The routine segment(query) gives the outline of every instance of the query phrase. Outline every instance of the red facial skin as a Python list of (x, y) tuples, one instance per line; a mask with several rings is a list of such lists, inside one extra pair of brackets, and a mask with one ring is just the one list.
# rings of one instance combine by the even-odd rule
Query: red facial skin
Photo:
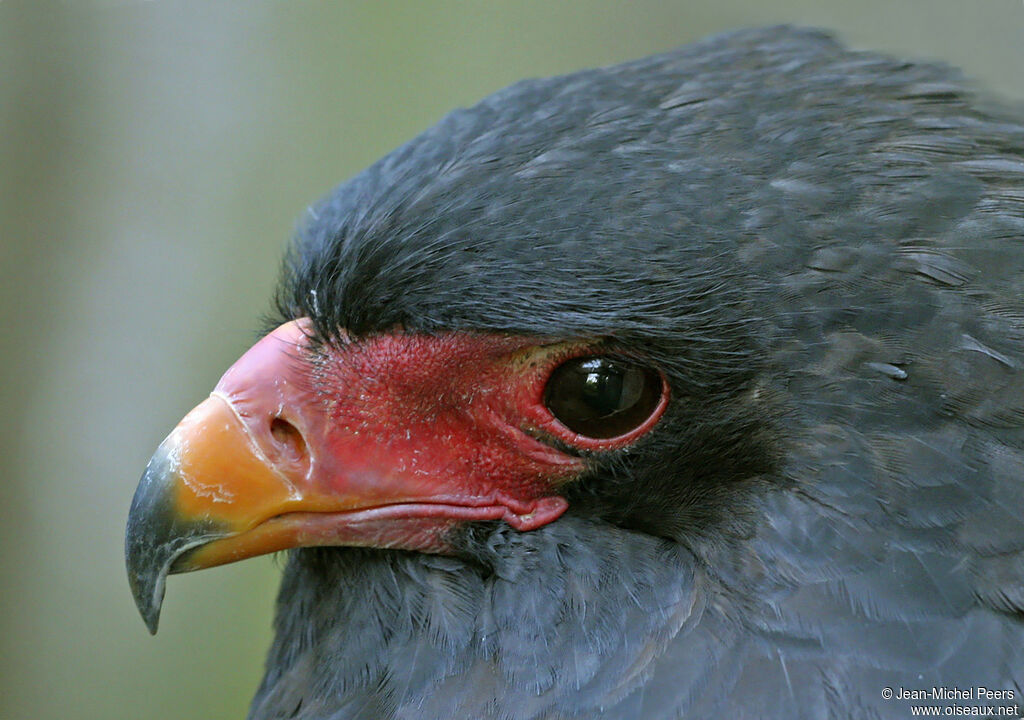
[(308, 319), (284, 324), (255, 345), (222, 378), (211, 397), (186, 418), (165, 443), (165, 452), (175, 459), (169, 480), (180, 517), (216, 522), (230, 534), (198, 548), (175, 565), (174, 571), (196, 569), (291, 547), (315, 545), (355, 545), (446, 552), (446, 531), (459, 522), (502, 519), (517, 530), (530, 531), (557, 519), (568, 507), (560, 490), (584, 472), (585, 460), (543, 441), (554, 439), (585, 452), (628, 446), (657, 423), (668, 401), (667, 383), (660, 404), (643, 424), (623, 436), (605, 439), (586, 438), (568, 429), (543, 405), (544, 387), (552, 371), (568, 358), (595, 352), (589, 343), (546, 343), (535, 338), (451, 331), (434, 335), (396, 332), (323, 344), (310, 342)]
[(556, 518), (565, 510), (565, 502), (555, 494), (560, 486), (583, 471), (583, 461), (544, 444), (529, 433), (548, 421), (538, 400), (544, 386), (526, 339), (449, 333), (442, 335), (383, 335), (325, 351), (314, 365), (314, 385), (330, 423), (325, 440), (331, 457), (344, 460), (344, 475), (373, 475), (374, 488), (393, 502), (429, 502), (460, 507), (502, 506), (507, 509), (502, 518), (518, 529), (530, 530)]

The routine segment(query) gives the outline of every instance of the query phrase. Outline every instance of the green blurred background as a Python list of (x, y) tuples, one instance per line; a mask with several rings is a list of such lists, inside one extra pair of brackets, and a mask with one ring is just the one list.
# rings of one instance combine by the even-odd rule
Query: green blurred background
[(1007, 98), (1024, 99), (1024, 4), (1019, 0), (750, 0), (555, 2), (512, 3), (116, 2), (93, 5), (0, 2), (0, 296), (3, 301), (0, 529), (0, 718), (241, 718), (259, 680), (279, 570), (270, 557), (170, 580), (160, 636), (149, 637), (130, 599), (122, 562), (122, 527), (138, 476), (158, 442), (250, 343), (273, 286), (280, 252), (305, 205), (457, 106), (463, 106), (521, 77), (560, 73), (664, 50), (714, 32), (749, 25), (788, 22), (833, 27), (854, 46), (952, 62)]

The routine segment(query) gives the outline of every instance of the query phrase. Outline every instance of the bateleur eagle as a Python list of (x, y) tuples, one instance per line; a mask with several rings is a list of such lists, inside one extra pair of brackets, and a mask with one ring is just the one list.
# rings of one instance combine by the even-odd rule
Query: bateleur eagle
[(973, 696), (928, 704), (1001, 707), (1019, 717), (1024, 675), (1024, 122), (1020, 113), (978, 99), (951, 69), (849, 51), (823, 32), (773, 28), (735, 32), (624, 65), (516, 84), (444, 119), (340, 187), (312, 208), (286, 260), (269, 334), (248, 351), (156, 451), (139, 484), (128, 521), (126, 552), (131, 588), (147, 625), (155, 632), (166, 576), (290, 548), (277, 606), (276, 635), (249, 717), (268, 719), (906, 718), (909, 691), (972, 690)]

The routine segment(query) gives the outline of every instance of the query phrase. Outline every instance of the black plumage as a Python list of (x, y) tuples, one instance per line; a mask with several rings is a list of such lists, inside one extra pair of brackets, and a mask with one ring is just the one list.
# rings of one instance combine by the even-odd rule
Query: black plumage
[(311, 210), (287, 263), (277, 303), (282, 320), (309, 316), (324, 343), (344, 328), (356, 338), (385, 332), (488, 331), (558, 339), (595, 338), (648, 359), (669, 378), (673, 399), (660, 425), (628, 450), (590, 453), (586, 476), (567, 490), (567, 515), (532, 532), (517, 532), (500, 522), (469, 525), (456, 533), (457, 556), (338, 548), (294, 550), (285, 571), (267, 673), (252, 706), (251, 718), (739, 718), (908, 717), (908, 702), (883, 699), (883, 688), (982, 687), (1015, 693), (1016, 700), (974, 703), (1019, 706), (1024, 682), (1024, 123), (1020, 115), (979, 99), (952, 69), (848, 51), (822, 32), (773, 28), (719, 36), (664, 55), (558, 78), (521, 82), (449, 117), (342, 186)]

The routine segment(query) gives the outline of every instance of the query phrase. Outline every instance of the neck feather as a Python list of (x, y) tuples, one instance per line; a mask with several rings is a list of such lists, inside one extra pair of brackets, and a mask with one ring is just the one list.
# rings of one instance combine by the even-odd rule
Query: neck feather
[(479, 544), (483, 564), (455, 558), (401, 552), (352, 549), (309, 549), (294, 552), (284, 573), (276, 620), (276, 638), (269, 653), (266, 676), (251, 709), (250, 718), (416, 718), (492, 717), (498, 698), (504, 707), (515, 707), (523, 719), (602, 711), (629, 694), (649, 672), (649, 666), (684, 625), (697, 623), (704, 605), (692, 556), (675, 543), (574, 517), (567, 517), (531, 533), (520, 533), (498, 524)]

